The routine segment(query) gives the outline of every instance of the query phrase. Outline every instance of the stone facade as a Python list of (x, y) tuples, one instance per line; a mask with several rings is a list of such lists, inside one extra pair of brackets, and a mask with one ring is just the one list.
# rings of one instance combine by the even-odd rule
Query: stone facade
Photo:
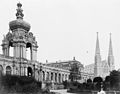
[[(3, 53), (4, 54), (0, 55), (0, 74), (9, 75), (29, 76), (31, 77), (31, 76), (35, 78), (36, 80), (44, 82), (47, 80), (49, 80), (55, 83), (61, 83), (66, 80), (69, 80), (69, 74), (70, 74), (69, 70), (60, 68), (57, 68), (41, 63), (37, 61), (37, 50), (38, 46), (35, 37), (31, 31), (30, 33), (30, 27), (31, 27), (29, 23), (25, 22), (23, 19), (24, 14), (21, 12), (23, 11), (21, 7), (22, 7), (22, 4), (20, 3), (18, 3), (17, 6), (16, 20), (10, 22), (9, 25), (10, 31), (5, 35), (3, 40), (2, 41), (2, 47)], [(26, 51), (27, 47), (30, 51), (30, 60), (27, 60), (26, 58), (27, 56)], [(13, 57), (10, 56), (10, 49), (13, 48)]]
[(73, 57), (73, 60), (63, 61), (57, 61), (54, 63), (55, 62), (51, 63), (47, 63), (46, 65), (53, 67), (57, 67), (63, 69), (70, 70), (72, 65), (75, 63), (77, 63), (78, 67), (79, 65), (79, 69), (81, 72), (84, 68), (83, 64), (80, 64), (82, 63), (78, 61), (74, 58), (76, 57)]
[[(80, 82), (83, 82), (87, 80), (88, 79), (92, 79), (97, 76), (105, 77), (105, 76), (109, 74), (109, 71), (112, 71), (114, 68), (114, 59), (112, 49), (111, 34), (110, 37), (110, 44), (109, 48), (108, 61), (102, 61), (101, 58), (99, 44), (98, 33), (97, 36), (96, 48), (95, 59), (95, 63), (90, 65), (85, 66), (85, 69), (83, 65), (83, 64), (75, 59), (75, 57), (74, 56), (73, 60), (64, 61), (60, 61), (49, 63), (50, 62), (45, 63), (41, 63), (38, 61), (37, 60), (37, 51), (38, 45), (35, 37), (31, 31), (30, 33), (30, 28), (31, 28), (30, 24), (24, 21), (23, 18), (24, 14), (22, 12), (22, 4), (18, 2), (17, 7), (16, 20), (11, 21), (9, 24), (10, 31), (5, 35), (2, 41), (2, 46), (3, 54), (0, 55), (0, 74), (9, 75), (29, 76), (33, 76), (36, 80), (44, 82), (48, 80), (49, 81), (51, 81), (55, 83), (61, 83), (66, 80), (69, 80), (70, 69), (73, 63), (77, 63), (78, 67), (79, 65), (79, 70), (81, 74), (81, 77)], [(30, 51), (30, 60), (26, 59), (27, 56), (26, 49), (29, 49)], [(13, 48), (13, 57), (10, 56), (10, 49)]]

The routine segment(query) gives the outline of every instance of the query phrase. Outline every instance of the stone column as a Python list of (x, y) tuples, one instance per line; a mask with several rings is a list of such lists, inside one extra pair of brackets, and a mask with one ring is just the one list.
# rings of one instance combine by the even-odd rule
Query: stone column
[(61, 74), (61, 84), (62, 82), (62, 72)]
[(51, 72), (49, 72), (49, 79), (51, 82)]
[(24, 45), (23, 50), (23, 58), (26, 58), (26, 47)]
[(40, 81), (40, 71), (38, 69), (38, 81)]
[(47, 74), (45, 70), (45, 78), (44, 78), (46, 82), (47, 78), (46, 80), (47, 77)]
[(18, 59), (20, 56), (19, 55), (20, 51), (19, 50), (19, 46), (17, 44), (17, 55)]
[(3, 49), (1, 50), (3, 50), (3, 54), (6, 56), (9, 56), (8, 50), (9, 52), (8, 47), (10, 46), (6, 45), (3, 45)]
[(7, 49), (6, 55), (9, 56), (9, 46), (7, 46), (7, 48), (6, 51)]
[(24, 76), (26, 76), (26, 66), (24, 66)]
[(7, 52), (7, 48), (4, 49), (5, 53), (5, 57), (7, 54), (6, 55)]
[(15, 59), (16, 57), (16, 47), (14, 47), (14, 50), (13, 53), (14, 51), (13, 55)]
[(57, 83), (59, 83), (59, 73), (57, 73)]
[(37, 59), (37, 46), (32, 46), (31, 49), (31, 60), (36, 61)]
[(40, 81), (43, 82), (43, 73), (44, 72), (40, 71)]
[(55, 82), (55, 73), (53, 71), (53, 82)]

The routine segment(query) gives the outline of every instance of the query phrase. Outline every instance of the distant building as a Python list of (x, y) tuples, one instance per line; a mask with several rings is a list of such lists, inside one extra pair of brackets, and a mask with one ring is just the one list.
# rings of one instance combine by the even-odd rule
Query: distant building
[(79, 68), (80, 71), (84, 69), (83, 64), (80, 63), (82, 62), (77, 61), (74, 56), (73, 60), (63, 61), (57, 61), (52, 63), (48, 63), (45, 65), (49, 66), (63, 69), (70, 70), (72, 65), (75, 63), (77, 63), (77, 65), (78, 65), (80, 69)]
[(100, 76), (100, 77), (104, 78), (111, 73), (109, 72), (115, 69), (114, 60), (113, 51), (112, 47), (111, 34), (110, 35), (109, 50), (108, 55), (108, 59), (106, 60), (101, 60), (100, 50), (99, 43), (98, 32), (97, 35), (96, 47), (95, 56), (95, 63), (88, 65), (85, 66), (84, 71), (86, 73), (94, 73), (94, 77)]
[(84, 68), (84, 72), (86, 73), (89, 73), (94, 74), (94, 64), (88, 64), (90, 65), (86, 65)]

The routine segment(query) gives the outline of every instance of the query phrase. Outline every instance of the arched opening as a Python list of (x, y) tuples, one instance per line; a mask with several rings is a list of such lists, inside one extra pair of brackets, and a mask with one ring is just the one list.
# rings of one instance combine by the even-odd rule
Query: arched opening
[(49, 80), (49, 72), (47, 72), (47, 78), (45, 79)]
[(65, 76), (65, 80), (67, 80), (67, 73)]
[(38, 81), (40, 81), (40, 71), (38, 71)]
[(29, 60), (31, 60), (31, 43), (27, 43), (26, 46), (26, 58)]
[(13, 56), (13, 51), (14, 53), (13, 47), (9, 47), (9, 53), (11, 54), (9, 54), (12, 58)]
[(9, 50), (8, 55), (12, 56), (13, 57), (14, 50), (13, 49), (13, 43), (11, 42), (9, 42), (9, 49), (8, 47)]
[(64, 74), (62, 74), (62, 81), (64, 81)]
[(59, 74), (59, 83), (61, 83), (61, 74)]
[(3, 68), (1, 64), (0, 67), (0, 77), (3, 73)]
[(32, 76), (33, 72), (32, 74), (32, 69), (33, 68), (29, 67), (27, 69), (27, 74), (29, 77), (33, 77)]
[(51, 71), (51, 81), (53, 81), (53, 73)]
[(12, 70), (10, 66), (7, 66), (6, 69), (6, 75), (11, 75)]
[(45, 73), (46, 72), (42, 71), (43, 77), (43, 81), (45, 81)]
[(57, 82), (57, 73), (55, 73), (55, 82)]

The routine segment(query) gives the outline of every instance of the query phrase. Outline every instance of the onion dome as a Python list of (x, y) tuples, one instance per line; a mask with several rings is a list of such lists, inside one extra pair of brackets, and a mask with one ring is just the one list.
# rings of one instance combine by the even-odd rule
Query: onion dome
[(30, 29), (30, 24), (24, 21), (23, 18), (24, 14), (22, 12), (24, 11), (21, 9), (22, 5), (23, 4), (19, 3), (17, 5), (18, 8), (16, 9), (17, 11), (16, 16), (16, 20), (10, 22), (9, 24), (10, 30), (14, 31), (14, 30), (19, 28), (22, 29), (23, 29), (28, 32)]

